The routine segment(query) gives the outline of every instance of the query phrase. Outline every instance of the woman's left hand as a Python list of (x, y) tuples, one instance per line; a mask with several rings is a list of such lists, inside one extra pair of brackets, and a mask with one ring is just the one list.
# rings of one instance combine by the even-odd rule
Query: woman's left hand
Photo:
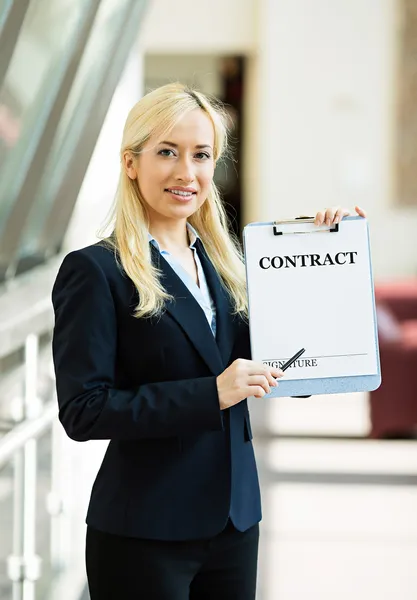
[[(340, 223), (343, 218), (350, 215), (350, 211), (346, 209), (339, 207), (333, 207), (318, 212), (315, 217), (314, 224), (318, 226), (323, 225), (330, 225)], [(366, 216), (366, 212), (358, 206), (355, 206), (355, 210), (358, 215), (365, 218)]]

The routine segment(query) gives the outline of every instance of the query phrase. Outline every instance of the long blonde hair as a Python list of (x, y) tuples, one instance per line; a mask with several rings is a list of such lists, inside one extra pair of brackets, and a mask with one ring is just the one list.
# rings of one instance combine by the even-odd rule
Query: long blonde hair
[[(114, 248), (117, 258), (125, 272), (133, 282), (139, 294), (139, 303), (135, 310), (135, 316), (142, 317), (161, 314), (166, 302), (172, 299), (161, 283), (159, 269), (152, 264), (148, 238), (149, 218), (146, 203), (140, 193), (137, 181), (129, 178), (123, 163), (123, 157), (126, 151), (138, 156), (148, 139), (155, 133), (163, 135), (169, 132), (184, 115), (198, 107), (211, 118), (214, 129), (214, 161), (218, 160), (225, 151), (227, 144), (227, 131), (225, 115), (220, 106), (203, 94), (178, 83), (172, 83), (158, 88), (144, 96), (129, 112), (124, 129), (120, 153), (121, 169), (117, 191), (111, 213), (105, 227), (112, 225), (112, 235), (100, 237)], [(226, 214), (218, 191), (213, 180), (205, 203), (187, 220), (198, 232), (209, 257), (232, 301), (235, 312), (247, 316), (247, 298), (244, 266), (238, 240), (229, 232)]]

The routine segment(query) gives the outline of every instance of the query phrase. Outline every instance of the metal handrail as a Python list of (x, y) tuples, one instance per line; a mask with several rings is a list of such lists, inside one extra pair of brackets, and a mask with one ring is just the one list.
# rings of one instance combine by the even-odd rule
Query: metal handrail
[(44, 407), (42, 414), (38, 417), (31, 419), (27, 419), (15, 427), (11, 431), (0, 438), (0, 468), (2, 468), (14, 455), (18, 450), (22, 449), (29, 440), (36, 439), (40, 437), (52, 424), (58, 413), (57, 405), (56, 401), (50, 401)]
[(58, 269), (63, 257), (59, 255), (50, 260), (45, 264), (35, 268), (31, 271), (20, 276), (9, 285), (0, 288), (0, 359), (23, 347), (27, 336), (31, 333), (41, 335), (53, 329), (54, 318), (51, 297), (51, 292)]

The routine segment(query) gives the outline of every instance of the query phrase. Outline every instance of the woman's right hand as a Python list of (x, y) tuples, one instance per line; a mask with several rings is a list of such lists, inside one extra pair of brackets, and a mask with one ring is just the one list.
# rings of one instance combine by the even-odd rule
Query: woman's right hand
[(220, 407), (222, 411), (238, 403), (249, 396), (253, 396), (260, 398), (270, 393), (272, 387), (276, 387), (278, 384), (274, 378), (281, 378), (284, 374), (280, 369), (268, 366), (251, 360), (241, 359), (237, 359), (220, 375), (216, 378)]

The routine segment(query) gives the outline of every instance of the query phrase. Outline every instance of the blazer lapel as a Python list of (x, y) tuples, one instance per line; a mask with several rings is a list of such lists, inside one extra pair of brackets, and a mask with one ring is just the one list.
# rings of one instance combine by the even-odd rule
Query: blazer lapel
[(169, 264), (161, 255), (159, 251), (151, 243), (151, 250), (153, 263), (162, 271), (162, 283), (168, 293), (174, 297), (174, 300), (166, 303), (166, 310), (178, 323), (184, 331), (212, 372), (216, 375), (220, 374), (223, 370), (223, 362), (215, 339), (203, 310), (185, 285)]
[(215, 269), (207, 255), (201, 240), (197, 238), (196, 246), (205, 274), (209, 288), (216, 306), (216, 339), (222, 359), (223, 365), (227, 365), (229, 359), (232, 351), (235, 339), (233, 323), (233, 317), (231, 314), (232, 307), (228, 294), (221, 281)]

